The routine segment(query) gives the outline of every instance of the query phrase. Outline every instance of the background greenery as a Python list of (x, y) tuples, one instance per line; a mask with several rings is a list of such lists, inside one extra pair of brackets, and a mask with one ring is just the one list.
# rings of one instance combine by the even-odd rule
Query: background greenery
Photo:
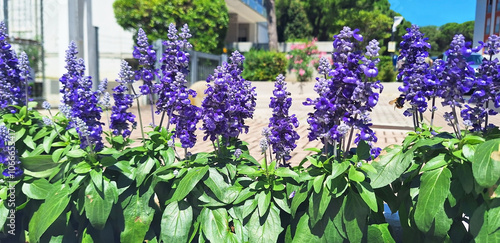
[(286, 57), (285, 53), (266, 51), (262, 50), (253, 49), (246, 53), (245, 52), (244, 70), (242, 74), (242, 77), (247, 80), (262, 81), (271, 81), (276, 79), (279, 74), (285, 74), (287, 66), (288, 61)]
[(152, 41), (159, 39), (167, 39), (168, 29), (169, 23), (175, 23), (179, 29), (184, 23), (188, 24), (193, 36), (190, 41), (196, 51), (212, 53), (222, 53), (229, 20), (227, 7), (224, 0), (116, 0), (113, 4), (114, 11), (118, 24), (127, 30), (137, 32), (138, 28), (142, 28), (148, 35), (148, 38)]

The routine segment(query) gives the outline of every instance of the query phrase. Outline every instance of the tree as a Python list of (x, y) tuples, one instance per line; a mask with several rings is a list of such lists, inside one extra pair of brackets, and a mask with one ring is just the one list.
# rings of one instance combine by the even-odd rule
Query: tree
[(144, 30), (150, 40), (163, 39), (167, 39), (168, 27), (169, 23), (175, 23), (177, 27), (181, 27), (183, 24), (187, 23), (193, 36), (190, 41), (193, 45), (195, 50), (204, 52), (215, 53), (221, 53), (223, 48), (229, 20), (227, 7), (224, 0), (116, 0), (113, 4), (114, 11), (118, 24), (127, 30), (132, 30), (135, 34), (139, 27)]
[(267, 17), (268, 30), (269, 42), (269, 49), (272, 51), (277, 51), (278, 49), (278, 44), (277, 25), (277, 21), (275, 9), (275, 0), (264, 0), (264, 5), (266, 9)]
[(306, 14), (303, 8), (302, 3), (298, 0), (292, 0), (289, 6), (287, 13), (289, 21), (285, 28), (284, 33), (285, 40), (289, 41), (299, 39), (306, 39), (310, 38), (312, 33), (312, 29)]
[(429, 51), (429, 55), (432, 56), (438, 56), (443, 53), (442, 52), (440, 47), (437, 42), (437, 38), (438, 39), (440, 34), (439, 27), (433, 25), (429, 26), (424, 26), (420, 27), (420, 32), (424, 33), (426, 38), (429, 38), (427, 42), (431, 45), (431, 49)]
[(358, 29), (361, 31), (359, 33), (364, 37), (362, 43), (359, 45), (364, 48), (371, 40), (375, 39), (381, 42), (382, 47), (384, 47), (383, 40), (391, 37), (391, 29), (393, 21), (390, 17), (381, 13), (378, 11), (367, 11), (363, 10), (359, 11), (355, 9), (350, 9), (344, 11), (343, 15), (345, 18), (338, 22), (343, 26), (348, 26), (354, 29)]

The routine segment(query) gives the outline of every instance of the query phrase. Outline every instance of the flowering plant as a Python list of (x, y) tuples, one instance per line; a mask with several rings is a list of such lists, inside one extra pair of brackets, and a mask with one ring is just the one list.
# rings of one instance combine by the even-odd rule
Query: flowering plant
[(312, 39), (314, 40), (304, 43), (298, 44), (293, 44), (290, 51), (288, 56), (289, 62), (289, 71), (296, 73), (297, 81), (302, 82), (310, 80), (312, 78), (313, 70), (313, 63), (314, 65), (313, 59), (314, 59), (313, 55), (318, 53), (316, 43), (316, 39)]
[[(461, 59), (474, 50), (459, 36), (455, 37), (451, 50), (456, 59), (426, 70), (420, 59), (427, 49), (416, 27), (410, 29), (402, 47), (407, 48), (403, 90), (414, 116), (423, 111), (419, 91), (427, 101), (442, 97), (449, 106), (450, 99), (466, 91), (465, 87), (474, 87), (473, 95), (468, 104), (450, 103), (455, 108), (465, 107), (460, 114), (470, 129), (453, 133), (441, 132), (420, 122), (415, 132), (409, 133), (403, 144), (381, 149), (376, 147), (377, 137), (371, 126), (370, 114), (378, 102), (383, 88), (378, 79), (379, 46), (376, 40), (371, 40), (365, 50), (360, 46), (363, 36), (346, 26), (334, 37), (332, 63), (323, 57), (319, 62), (315, 90), (319, 95), (304, 102), (312, 108), (307, 120), (310, 140), (320, 139), (324, 147), (306, 149), (315, 153), (303, 159), (299, 165), (292, 168), (288, 161), (296, 149), (298, 118), (289, 112), (293, 99), (282, 74), (277, 77), (269, 106), (273, 112), (260, 144), (265, 159), (258, 161), (248, 152), (250, 145), (239, 139), (239, 135), (248, 131), (246, 120), (252, 118), (257, 105), (255, 87), (241, 76), (244, 56), (236, 52), (207, 78), (206, 96), (201, 107), (192, 106), (187, 97), (197, 95), (185, 85), (189, 69), (189, 29), (186, 24), (179, 32), (171, 23), (161, 60), (155, 60), (146, 39), (141, 34), (133, 55), (140, 60), (140, 69), (134, 70), (123, 61), (112, 96), (106, 92), (107, 81), (103, 80), (96, 91), (92, 90), (92, 78), (84, 75), (84, 62), (76, 57), (76, 46), (71, 42), (66, 56), (67, 72), (61, 78), (63, 103), (56, 114), (48, 102), (43, 102), (44, 114), (34, 109), (35, 104), (27, 101), (28, 91), (23, 84), (30, 79), (25, 54), (16, 58), (5, 48), (0, 56), (0, 74), (13, 76), (2, 80), (0, 94), (6, 94), (12, 90), (25, 90), (13, 94), (2, 109), (0, 125), (0, 166), (3, 175), (0, 186), (0, 240), (10, 242), (24, 241), (37, 242), (65, 241), (76, 242), (108, 240), (114, 242), (188, 242), (290, 242), (307, 240), (321, 242), (393, 242), (398, 236), (385, 221), (386, 206), (400, 214), (404, 241), (487, 241), (498, 236), (498, 198), (500, 130), (487, 122), (487, 115), (493, 115), (486, 103), (500, 100), (496, 81), (499, 67), (496, 60), (484, 60), (477, 78), (469, 75), (469, 66)], [(146, 128), (142, 123), (139, 100), (140, 95), (159, 98), (152, 103), (162, 117), (158, 123)], [(214, 143), (214, 151), (191, 153), (196, 141), (195, 131), (200, 120), (205, 137)], [(458, 88), (437, 86), (415, 87), (422, 77), (437, 84), (453, 81)], [(497, 37), (492, 37), (484, 45), (490, 55), (497, 49)], [(138, 145), (129, 137), (136, 125), (140, 127), (141, 138)], [(132, 83), (141, 79), (145, 82), (137, 93)], [(137, 106), (137, 116), (130, 110), (135, 99)], [(111, 115), (100, 118), (111, 106)], [(152, 62), (161, 62), (159, 69), (154, 69)], [(101, 134), (107, 134), (107, 143), (102, 141)], [(152, 82), (151, 76), (157, 76), (159, 83)], [(470, 223), (470, 228), (463, 227), (464, 222)]]

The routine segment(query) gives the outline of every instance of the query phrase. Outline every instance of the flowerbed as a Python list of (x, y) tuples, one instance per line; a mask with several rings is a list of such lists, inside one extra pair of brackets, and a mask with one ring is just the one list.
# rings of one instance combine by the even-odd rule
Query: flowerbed
[[(104, 80), (96, 91), (92, 91), (92, 78), (84, 75), (83, 60), (76, 57), (77, 51), (73, 42), (66, 55), (67, 71), (61, 78), (62, 103), (57, 114), (43, 117), (28, 100), (27, 83), (29, 79), (27, 57), (22, 54), (18, 60), (6, 41), (5, 26), (0, 24), (0, 59), (2, 123), (0, 127), (0, 148), (4, 177), (0, 189), (0, 223), (3, 234), (1, 240), (39, 242), (287, 242), (395, 242), (394, 238), (405, 242), (432, 241), (494, 241), (500, 237), (499, 203), (497, 186), (500, 175), (500, 130), (488, 122), (488, 116), (496, 113), (487, 107), (491, 100), (497, 108), (500, 104), (497, 75), (498, 60), (485, 60), (477, 76), (462, 58), (474, 51), (461, 35), (456, 35), (448, 52), (457, 58), (430, 67), (424, 61), (430, 47), (416, 26), (409, 29), (401, 45), (401, 57), (406, 61), (398, 76), (403, 82), (397, 106), (409, 103), (405, 114), (414, 118), (415, 131), (408, 134), (402, 145), (395, 145), (382, 150), (374, 146), (377, 140), (368, 115), (377, 103), (383, 87), (377, 79), (378, 41), (372, 40), (363, 52), (359, 45), (363, 36), (347, 27), (334, 37), (332, 63), (325, 58), (320, 59), (315, 90), (319, 96), (303, 103), (315, 107), (307, 121), (310, 125), (309, 140), (320, 139), (325, 147), (307, 149), (317, 154), (305, 158), (300, 165), (292, 168), (287, 162), (298, 138), (296, 117), (288, 112), (292, 101), (282, 74), (277, 77), (270, 105), (273, 115), (260, 143), (265, 158), (258, 162), (249, 154), (247, 144), (237, 137), (248, 130), (244, 120), (252, 118), (255, 107), (255, 89), (241, 76), (244, 57), (236, 52), (207, 79), (206, 95), (200, 107), (193, 106), (187, 97), (197, 95), (186, 86), (189, 58), (189, 28), (185, 25), (179, 32), (171, 23), (160, 68), (154, 70), (155, 54), (141, 29), (133, 55), (139, 62), (139, 69), (134, 71), (123, 61), (113, 96), (105, 92), (107, 84)], [(445, 115), (456, 133), (441, 132), (422, 123), (422, 113), (441, 98), (452, 110)], [(147, 127), (142, 121), (140, 110), (137, 118), (127, 110), (144, 94), (152, 102), (151, 110), (163, 115)], [(204, 139), (212, 141), (214, 152), (190, 154), (189, 149), (196, 145), (196, 124), (201, 120)], [(384, 219), (384, 203), (400, 215), (403, 231), (401, 240)], [(498, 39), (493, 36), (484, 46), (490, 55), (497, 53)], [(139, 146), (131, 146), (131, 129), (141, 129), (142, 138)], [(462, 94), (476, 89), (466, 105)], [(460, 113), (466, 126), (463, 131), (457, 122)], [(136, 92), (131, 84), (140, 80), (144, 82)], [(185, 149), (185, 157), (177, 156), (178, 149)], [(107, 116), (107, 124), (101, 123), (101, 116)], [(358, 147), (349, 148), (352, 140)], [(43, 107), (50, 110), (50, 104), (44, 103)]]

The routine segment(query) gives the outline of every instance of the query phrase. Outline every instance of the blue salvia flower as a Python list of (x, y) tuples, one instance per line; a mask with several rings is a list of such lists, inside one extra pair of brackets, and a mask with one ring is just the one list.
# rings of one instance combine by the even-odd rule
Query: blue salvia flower
[(248, 126), (245, 125), (244, 120), (253, 117), (253, 113), (256, 105), (255, 98), (255, 88), (251, 87), (251, 83), (241, 77), (242, 65), (244, 58), (239, 52), (235, 51), (230, 58), (230, 63), (224, 63), (216, 69), (214, 75), (210, 75), (207, 79), (207, 88), (205, 92), (206, 96), (202, 103), (203, 111), (203, 123), (202, 130), (205, 130), (205, 140), (209, 137), (211, 141), (214, 141), (220, 136), (229, 140), (229, 138), (236, 138), (243, 132), (248, 132)]
[(139, 61), (139, 68), (135, 74), (135, 79), (138, 80), (142, 79), (144, 82), (144, 84), (140, 86), (141, 94), (148, 95), (154, 92), (153, 87), (153, 83), (155, 76), (156, 71), (154, 67), (156, 60), (156, 53), (152, 45), (149, 44), (147, 36), (143, 29), (139, 27), (137, 38), (137, 46), (134, 46), (133, 57)]
[[(129, 89), (133, 81), (134, 77), (134, 73), (131, 68), (126, 61), (122, 61), (120, 71), (118, 75), (120, 79), (115, 80), (121, 85), (116, 86), (113, 90), (114, 104), (115, 104), (112, 108), (112, 112), (111, 116), (110, 127), (113, 131), (113, 135), (121, 135), (125, 138), (129, 136), (131, 132), (129, 124), (135, 127), (136, 123), (135, 119), (135, 115), (128, 111), (129, 108), (132, 107), (133, 101), (133, 96), (130, 94)], [(105, 101), (110, 102), (106, 100)]]
[(194, 134), (196, 130), (196, 125), (201, 117), (201, 112), (199, 108), (190, 103), (189, 96), (196, 97), (196, 91), (187, 88), (187, 82), (186, 78), (189, 72), (188, 68), (189, 64), (189, 54), (186, 49), (191, 47), (186, 38), (190, 38), (189, 30), (186, 24), (182, 29), (180, 35), (180, 39), (174, 24), (169, 24), (168, 40), (164, 41), (165, 51), (162, 56), (161, 63), (161, 71), (160, 84), (156, 85), (156, 89), (158, 90), (157, 113), (164, 112), (169, 118), (167, 129), (171, 123), (176, 126), (173, 138), (178, 138), (184, 148), (189, 148), (193, 147), (196, 141), (196, 137)]
[(42, 103), (42, 108), (46, 110), (50, 110), (51, 108), (51, 106), (49, 102), (45, 101)]
[(403, 113), (407, 116), (411, 116), (417, 112), (424, 112), (427, 108), (427, 100), (436, 95), (436, 90), (439, 84), (429, 70), (429, 64), (424, 61), (429, 56), (428, 51), (431, 47), (429, 43), (427, 43), (428, 38), (424, 38), (424, 34), (420, 32), (418, 25), (412, 25), (412, 27), (407, 29), (407, 33), (402, 36), (403, 40), (400, 44), (401, 52), (398, 60), (405, 60), (399, 71), (398, 79), (403, 81), (403, 85), (398, 89), (402, 92), (405, 99), (412, 106)]
[(51, 126), (53, 125), (53, 121), (49, 118), (47, 117), (43, 117), (42, 119), (44, 124), (47, 126)]
[(480, 47), (485, 47), (485, 54), (489, 56), (489, 58), (484, 58), (478, 69), (477, 78), (475, 84), (475, 89), (468, 101), (469, 104), (475, 104), (474, 108), (468, 105), (460, 112), (466, 126), (471, 128), (472, 131), (479, 131), (484, 127), (485, 129), (488, 125), (488, 115), (497, 115), (497, 112), (489, 107), (489, 102), (493, 101), (496, 108), (500, 107), (499, 97), (500, 87), (500, 81), (498, 80), (499, 70), (499, 62), (497, 58), (493, 59), (493, 55), (500, 53), (500, 38), (496, 35), (490, 35), (486, 43), (480, 42)]
[(62, 102), (69, 110), (62, 110), (65, 115), (70, 121), (70, 127), (76, 127), (76, 118), (80, 119), (85, 123), (88, 128), (88, 139), (82, 139), (85, 137), (77, 127), (81, 138), (81, 143), (80, 147), (83, 149), (93, 144), (94, 151), (100, 151), (104, 146), (102, 142), (102, 123), (100, 122), (102, 110), (98, 105), (98, 92), (92, 91), (92, 81), (90, 76), (85, 76), (84, 73), (85, 68), (83, 59), (79, 58), (76, 56), (78, 52), (75, 43), (71, 41), (69, 48), (66, 52), (66, 66), (67, 72), (60, 79), (62, 86), (61, 92), (63, 95)]
[[(4, 22), (0, 22), (0, 108), (4, 109), (11, 105), (23, 106), (26, 105), (26, 90), (27, 80), (21, 79), (21, 71), (19, 68), (19, 61), (15, 52), (11, 48), (11, 46), (8, 42), (7, 30)], [(15, 113), (17, 109), (13, 108), (9, 108), (9, 112)], [(24, 63), (22, 67), (25, 67)]]
[[(436, 71), (436, 76), (440, 81), (440, 87), (437, 94), (443, 99), (442, 106), (450, 106), (452, 109), (452, 113), (445, 112), (445, 116), (448, 118), (454, 119), (454, 122), (450, 121), (454, 127), (456, 135), (460, 138), (460, 129), (456, 112), (456, 108), (462, 108), (462, 104), (464, 103), (464, 95), (471, 90), (476, 82), (475, 73), (474, 69), (469, 65), (466, 59), (473, 52), (477, 52), (480, 47), (471, 48), (471, 42), (465, 42), (465, 36), (458, 34), (454, 36), (449, 48), (445, 53), (448, 57), (447, 62), (439, 61), (435, 67), (438, 71)], [(462, 112), (461, 114), (465, 120), (470, 120), (471, 118), (467, 116), (467, 113)]]
[[(29, 83), (32, 79), (31, 74), (31, 69), (29, 65), (29, 60), (28, 55), (24, 52), (22, 52), (19, 57), (19, 61), (18, 65), (21, 88), (24, 87), (24, 89), (21, 96), (24, 96), (25, 100), (23, 103), (26, 105), (28, 104), (28, 97), (30, 90)], [(21, 98), (23, 97), (18, 97)]]
[[(310, 140), (319, 139), (326, 145), (332, 145), (336, 142), (341, 142), (349, 129), (356, 128), (360, 130), (354, 141), (356, 145), (362, 139), (372, 146), (377, 140), (374, 131), (370, 129), (371, 123), (369, 114), (378, 101), (379, 95), (375, 90), (381, 91), (383, 87), (379, 81), (373, 82), (368, 82), (369, 78), (374, 78), (378, 72), (376, 65), (378, 61), (378, 41), (371, 41), (367, 48), (366, 56), (362, 55), (358, 46), (362, 39), (357, 30), (352, 31), (349, 27), (344, 27), (340, 33), (334, 36), (335, 39), (333, 43), (334, 50), (332, 54), (333, 66), (329, 71), (325, 70), (328, 66), (323, 59), (320, 71), (324, 75), (318, 78), (314, 89), (320, 96), (314, 100), (309, 99), (303, 104), (314, 106), (314, 112), (310, 113), (307, 121), (310, 125), (310, 131), (308, 136)], [(380, 153), (380, 148), (372, 148), (371, 153), (374, 158)]]
[(296, 142), (300, 137), (294, 129), (299, 126), (299, 122), (294, 114), (290, 116), (288, 113), (292, 103), (292, 99), (290, 97), (290, 92), (287, 91), (286, 86), (285, 78), (281, 73), (276, 79), (274, 92), (273, 90), (274, 97), (271, 97), (271, 101), (269, 106), (274, 111), (268, 126), (270, 129), (269, 142), (272, 148), (274, 154), (276, 154), (276, 159), (285, 162), (291, 158), (290, 154), (292, 150), (296, 148)]

